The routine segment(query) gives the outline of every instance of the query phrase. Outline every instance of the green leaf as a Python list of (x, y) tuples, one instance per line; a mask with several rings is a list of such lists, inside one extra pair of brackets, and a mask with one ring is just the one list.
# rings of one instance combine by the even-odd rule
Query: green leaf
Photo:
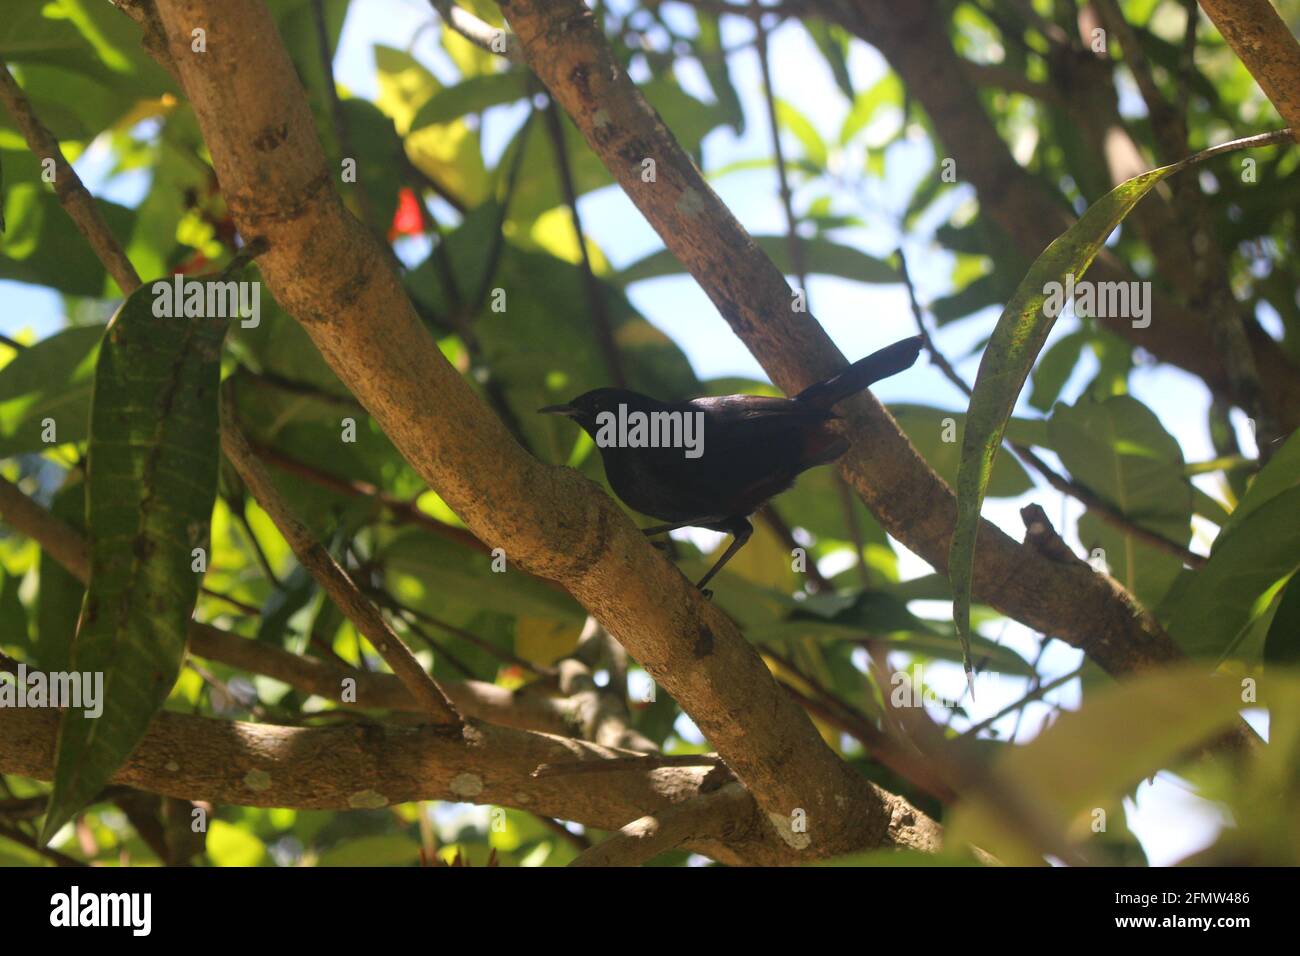
[[(1130, 396), (1120, 395), (1098, 402), (1084, 396), (1075, 406), (1057, 405), (1047, 424), (1052, 446), (1073, 478), (1108, 502), (1135, 524), (1184, 546), (1189, 542), (1193, 490), (1183, 477), (1183, 458), (1180, 446), (1148, 408)], [(1178, 575), (1183, 565), (1180, 559), (1151, 547), (1131, 533), (1117, 528), (1090, 512), (1079, 520), (1079, 537), (1087, 550), (1102, 548), (1111, 574), (1148, 607), (1156, 607)]]
[(725, 120), (739, 137), (745, 131), (745, 117), (739, 96), (731, 79), (729, 67), (729, 58), (724, 55), (718, 16), (697, 9), (696, 14), (699, 27), (699, 32), (694, 42), (702, 66)]
[(228, 321), (209, 317), (155, 318), (152, 286), (143, 286), (125, 301), (105, 331), (98, 358), (92, 403), (86, 503), (91, 553), (90, 579), (80, 625), (72, 648), (72, 670), (103, 674), (103, 714), (90, 719), (82, 709), (68, 709), (63, 715), (57, 744), (53, 791), (43, 831), (45, 841), (102, 788), (138, 742), (174, 684), (184, 656), (186, 633), (201, 579), (191, 569), (193, 548), (207, 545), (208, 526), (216, 491), (219, 443), (217, 406), (221, 345)]
[(470, 114), (482, 112), (490, 107), (514, 102), (527, 95), (528, 72), (521, 70), (472, 76), (455, 85), (438, 90), (420, 107), (411, 123), (412, 132), (431, 125), (451, 122)]
[[(1063, 833), (1074, 823), (1092, 824), (1091, 812), (1109, 804), (1133, 786), (1163, 768), (1176, 766), (1193, 748), (1234, 723), (1243, 705), (1240, 687), (1235, 681), (1203, 673), (1203, 669), (1183, 667), (1146, 672), (1131, 680), (1101, 690), (1087, 700), (1080, 711), (1064, 714), (1048, 729), (1028, 744), (1009, 750), (995, 767), (996, 793), (1014, 793), (1044, 829)], [(1042, 865), (1042, 854), (1025, 840), (1025, 830), (984, 799), (971, 796), (958, 805), (947, 822), (946, 842), (954, 846), (968, 844), (982, 847), (1007, 865)], [(1274, 696), (1294, 697), (1300, 689), (1293, 680), (1273, 686)]]
[[(984, 353), (969, 406), (970, 422), (963, 438), (962, 458), (957, 487), (957, 517), (949, 553), (949, 571), (954, 593), (954, 619), (964, 640), (970, 634), (970, 607), (975, 549), (982, 503), (1011, 411), (1059, 312), (1044, 308), (1050, 294), (1049, 283), (1064, 285), (1069, 274), (1081, 280), (1105, 241), (1143, 196), (1167, 176), (1219, 154), (1244, 147), (1265, 145), (1277, 136), (1267, 136), (1234, 141), (1201, 152), (1176, 163), (1144, 173), (1121, 184), (1091, 206), (1076, 223), (1054, 241), (1035, 261), (1008, 301)], [(970, 661), (966, 662), (967, 677), (973, 683)]]
[(1266, 664), (1294, 665), (1300, 662), (1300, 585), (1296, 584), (1297, 580), (1294, 576), (1283, 592), (1266, 636), (1263, 657)]
[(1049, 411), (1078, 363), (1084, 346), (1090, 337), (1084, 332), (1074, 332), (1061, 338), (1045, 353), (1033, 372), (1032, 379), (1033, 386), (1029, 401), (1030, 406), (1043, 412)]
[[(36, 664), (45, 671), (65, 671), (70, 669), (71, 648), (85, 593), (83, 584), (42, 549), (39, 567), (39, 588), (36, 611), (36, 637), (34, 653)], [(66, 484), (55, 494), (50, 509), (52, 514), (80, 532), (85, 530), (85, 484), (80, 479)]]
[(930, 310), (939, 326), (943, 326), (955, 320), (969, 315), (990, 306), (1004, 301), (1000, 278), (995, 272), (991, 272), (972, 281), (956, 293), (935, 300), (931, 303)]
[[(33, 154), (5, 151), (3, 161), (10, 183), (5, 195), (3, 211), (7, 226), (0, 243), (0, 278), (46, 286), (70, 295), (101, 297), (112, 280), (106, 278), (106, 271), (49, 186), (41, 180), (39, 163)], [(122, 242), (131, 235), (135, 212), (123, 206), (97, 199), (96, 203), (112, 234)]]
[(206, 841), (206, 852), (213, 864), (220, 867), (246, 867), (257, 866), (263, 863), (268, 855), (264, 842), (244, 827), (216, 819), (211, 822)]
[[(960, 463), (961, 436), (966, 424), (966, 414), (920, 405), (892, 403), (890, 410), (910, 441), (934, 469), (950, 484), (956, 480)], [(987, 494), (991, 497), (1015, 497), (1031, 489), (1034, 483), (1018, 460), (1011, 456), (1004, 456), (997, 461)], [(1027, 421), (1019, 421), (1014, 430), (1027, 434), (1033, 426)], [(951, 420), (951, 427), (944, 424)], [(1044, 444), (1039, 440), (1032, 444)]]
[(45, 419), (53, 419), (56, 442), (81, 442), (87, 437), (90, 398), (96, 350), (103, 333), (103, 325), (67, 328), (18, 353), (0, 372), (0, 458), (47, 447), (42, 436)]
[[(903, 100), (903, 92), (901, 82), (896, 74), (889, 72), (878, 81), (869, 89), (854, 97), (853, 104), (841, 128), (839, 139), (841, 145), (846, 145), (864, 128), (870, 123), (879, 107), (883, 105), (893, 105), (901, 108)], [(937, 184), (941, 184), (940, 176), (935, 175), (929, 178)]]
[(317, 865), (323, 867), (352, 867), (401, 866), (411, 865), (419, 861), (420, 845), (411, 838), (401, 834), (386, 834), (366, 836), (351, 839), (326, 851), (318, 860)]
[(1224, 535), (1239, 526), (1254, 512), (1277, 496), (1300, 485), (1300, 431), (1294, 432), (1250, 483), (1245, 494), (1222, 529)]
[(828, 151), (825, 143), (810, 120), (792, 104), (783, 100), (777, 100), (776, 111), (779, 125), (793, 134), (803, 147), (805, 157), (818, 167), (824, 169), (828, 160)]
[(841, 28), (822, 20), (810, 19), (803, 24), (805, 30), (816, 45), (824, 58), (838, 87), (851, 102), (855, 98), (854, 89), (847, 62), (849, 43), (849, 35)]
[(582, 620), (585, 614), (572, 598), (511, 567), (507, 558), (504, 572), (492, 571), (493, 558), (452, 541), (417, 529), (408, 529), (395, 537), (377, 556), (389, 574), (406, 580), (398, 580), (395, 592), (402, 599), (418, 603), (424, 591), (443, 600), (510, 614), (559, 620)]
[(1300, 566), (1300, 487), (1295, 487), (1273, 497), (1219, 535), (1207, 564), (1191, 577), (1186, 587), (1180, 588), (1167, 629), (1189, 655), (1219, 660), (1231, 653), (1249, 626), (1267, 612), (1274, 597)]
[[(804, 262), (809, 273), (835, 276), (855, 281), (870, 283), (894, 283), (900, 281), (897, 271), (886, 262), (856, 249), (823, 237), (800, 238)], [(643, 280), (682, 273), (684, 269), (670, 251), (662, 249), (629, 265), (615, 277), (620, 284), (626, 285)], [(789, 240), (785, 235), (754, 236), (755, 241), (784, 274), (793, 274), (794, 269), (790, 254)]]

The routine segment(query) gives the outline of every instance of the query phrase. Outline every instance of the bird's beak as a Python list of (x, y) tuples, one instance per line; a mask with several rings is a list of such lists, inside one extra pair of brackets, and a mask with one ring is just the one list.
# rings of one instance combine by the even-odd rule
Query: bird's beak
[(560, 414), (571, 417), (576, 414), (579, 410), (570, 405), (564, 404), (557, 404), (543, 407), (537, 410), (539, 414)]

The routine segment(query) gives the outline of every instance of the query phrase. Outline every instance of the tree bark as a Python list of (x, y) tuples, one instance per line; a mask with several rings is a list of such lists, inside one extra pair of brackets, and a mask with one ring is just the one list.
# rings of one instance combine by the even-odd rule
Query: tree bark
[[(264, 5), (250, 0), (160, 0), (157, 6), (172, 62), (192, 103), (233, 216), (245, 241), (266, 240), (269, 249), (258, 262), (278, 301), (300, 321), (330, 366), (369, 411), (411, 464), (482, 541), (504, 549), (510, 563), (561, 581), (683, 707), (764, 809), (771, 829), (811, 858), (916, 839), (933, 844), (938, 830), (924, 815), (868, 783), (827, 748), (807, 716), (779, 686), (731, 620), (706, 601), (593, 484), (571, 470), (546, 465), (528, 456), (440, 354), (407, 298), (385, 252), (340, 203), (296, 75)], [(809, 833), (791, 834), (788, 822), (800, 810), (809, 822)], [(206, 30), (207, 52), (191, 52), (191, 30)]]

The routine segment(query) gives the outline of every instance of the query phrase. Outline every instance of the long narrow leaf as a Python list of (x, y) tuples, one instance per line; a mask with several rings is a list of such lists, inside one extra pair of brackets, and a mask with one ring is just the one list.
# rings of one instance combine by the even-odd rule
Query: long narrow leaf
[(144, 286), (127, 299), (108, 326), (99, 353), (92, 397), (86, 504), (91, 553), (90, 581), (72, 651), (72, 668), (86, 679), (102, 674), (101, 714), (71, 706), (63, 713), (57, 745), (53, 792), (42, 835), (46, 841), (101, 789), (134, 748), (177, 679), (201, 576), (192, 571), (192, 549), (205, 545), (217, 481), (219, 442), (217, 404), (221, 344), (228, 322), (223, 319), (200, 317), (155, 318), (151, 287)]
[(1050, 282), (1064, 285), (1069, 274), (1080, 281), (1108, 237), (1134, 207), (1155, 185), (1170, 175), (1228, 151), (1292, 141), (1288, 130), (1233, 141), (1199, 152), (1176, 163), (1144, 173), (1121, 184), (1091, 206), (1078, 221), (1040, 255), (1016, 289), (999, 320), (983, 356), (970, 403), (957, 486), (957, 517), (949, 554), (949, 573), (954, 595), (954, 619), (963, 642), (966, 674), (973, 689), (973, 677), (968, 648), (974, 555), (982, 502), (1009, 416), (1057, 316), (1044, 309)]

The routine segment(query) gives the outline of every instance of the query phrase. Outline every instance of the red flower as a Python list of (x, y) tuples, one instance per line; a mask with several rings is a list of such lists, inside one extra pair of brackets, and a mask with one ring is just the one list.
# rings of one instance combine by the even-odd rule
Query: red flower
[(403, 187), (399, 192), (398, 203), (387, 238), (391, 242), (402, 235), (419, 235), (424, 232), (423, 221), (419, 204), (419, 200), (413, 191), (407, 187)]

